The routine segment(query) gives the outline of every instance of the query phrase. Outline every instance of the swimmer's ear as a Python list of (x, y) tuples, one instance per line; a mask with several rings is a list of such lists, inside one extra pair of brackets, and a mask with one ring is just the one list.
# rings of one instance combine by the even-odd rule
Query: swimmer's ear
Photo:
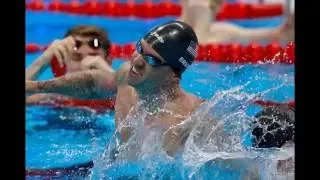
[(177, 75), (179, 74), (173, 73), (173, 82), (176, 83), (180, 83), (181, 76)]

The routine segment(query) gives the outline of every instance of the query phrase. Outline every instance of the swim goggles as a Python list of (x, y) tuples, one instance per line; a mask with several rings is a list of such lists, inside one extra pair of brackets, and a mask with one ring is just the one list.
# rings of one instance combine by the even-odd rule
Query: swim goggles
[(92, 39), (88, 41), (83, 41), (75, 40), (75, 45), (74, 50), (78, 50), (85, 42), (90, 48), (94, 49), (98, 49), (101, 48), (103, 43), (99, 39), (95, 38), (93, 39)]
[(136, 45), (136, 50), (141, 56), (142, 54), (143, 59), (151, 66), (156, 67), (161, 66), (168, 65), (167, 63), (163, 62), (158, 58), (152, 55), (148, 54), (144, 54), (141, 44), (141, 40), (139, 40)]

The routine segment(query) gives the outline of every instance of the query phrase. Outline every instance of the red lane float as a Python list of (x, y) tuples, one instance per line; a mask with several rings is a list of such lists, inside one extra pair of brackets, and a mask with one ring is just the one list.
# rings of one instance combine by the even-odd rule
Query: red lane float
[[(199, 45), (197, 57), (196, 56), (197, 61), (204, 61), (220, 63), (259, 63), (270, 62), (275, 63), (294, 64), (295, 58), (295, 46), (294, 42), (289, 42), (286, 47), (282, 47), (279, 43), (275, 42), (263, 46), (259, 44), (255, 43), (251, 43), (247, 45), (242, 45), (237, 43), (225, 44), (201, 44)], [(110, 49), (110, 53), (113, 58), (119, 58), (128, 59), (135, 50), (134, 44), (133, 43), (122, 45), (112, 44)], [(39, 52), (44, 50), (48, 47), (35, 44), (28, 44), (25, 48), (27, 53), (32, 53)], [(62, 73), (56, 72), (60, 75)]]
[(37, 44), (33, 43), (29, 44), (28, 43), (25, 47), (26, 54), (27, 53), (34, 53), (45, 50), (45, 48)]
[[(109, 110), (114, 110), (115, 103), (115, 99), (114, 98), (111, 98), (107, 99), (103, 99), (89, 100), (71, 99), (57, 100), (53, 102), (49, 102), (45, 103), (34, 104), (33, 105), (50, 106), (48, 107), (61, 108), (65, 108), (72, 107), (81, 109), (82, 108), (88, 108), (94, 110), (98, 113), (103, 113)], [(31, 105), (33, 104), (28, 104)]]
[(58, 61), (55, 56), (54, 56), (51, 61), (51, 66), (52, 72), (55, 77), (59, 77), (64, 75), (66, 72), (66, 66), (60, 67), (59, 63), (58, 62)]
[[(92, 15), (104, 16), (119, 17), (127, 17), (132, 16), (142, 18), (153, 18), (167, 16), (180, 16), (182, 11), (180, 4), (174, 3), (167, 0), (160, 3), (152, 3), (152, 1), (147, 1), (144, 3), (134, 3), (134, 1), (129, 1), (125, 3), (121, 3), (113, 1), (103, 2), (99, 2), (96, 0), (90, 0), (84, 3), (81, 3), (77, 0), (73, 0), (69, 3), (64, 3), (59, 0), (53, 0), (47, 5), (41, 0), (33, 0), (26, 4), (26, 9), (34, 11), (48, 11), (69, 13), (73, 14)], [(278, 16), (283, 14), (284, 10), (283, 4), (261, 4), (239, 3), (224, 3), (221, 8), (218, 14), (216, 19), (220, 20), (233, 19), (245, 19), (267, 17)]]
[(283, 4), (256, 4), (249, 7), (248, 6), (247, 13), (247, 18), (251, 18), (266, 17), (270, 17), (278, 15), (282, 15), (284, 12)]
[(295, 108), (295, 102), (294, 100), (283, 103), (271, 101), (258, 100), (254, 102), (255, 104), (266, 107), (270, 106), (274, 106), (287, 105), (292, 108)]

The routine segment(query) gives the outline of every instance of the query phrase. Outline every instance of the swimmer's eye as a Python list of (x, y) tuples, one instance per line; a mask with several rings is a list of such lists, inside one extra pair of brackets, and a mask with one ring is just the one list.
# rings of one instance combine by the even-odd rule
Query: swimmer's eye
[(143, 57), (148, 64), (154, 67), (159, 66), (167, 65), (167, 63), (162, 62), (162, 61), (155, 57), (151, 55), (143, 55)]
[(82, 45), (83, 43), (87, 43), (90, 48), (94, 49), (98, 49), (102, 47), (102, 42), (96, 38), (93, 39), (87, 42), (83, 42), (78, 40), (75, 40), (75, 45), (74, 50), (78, 50)]
[(139, 40), (136, 45), (136, 51), (143, 56), (144, 60), (150, 65), (154, 67), (159, 66), (167, 65), (167, 63), (165, 63), (160, 60), (156, 57), (152, 55), (144, 54), (141, 43), (141, 40)]
[(102, 42), (96, 38), (93, 39), (88, 42), (89, 47), (93, 48), (94, 49), (100, 49), (98, 48), (102, 47)]
[(81, 41), (77, 40), (75, 40), (75, 45), (74, 49), (75, 51), (79, 49), (81, 47), (82, 43)]

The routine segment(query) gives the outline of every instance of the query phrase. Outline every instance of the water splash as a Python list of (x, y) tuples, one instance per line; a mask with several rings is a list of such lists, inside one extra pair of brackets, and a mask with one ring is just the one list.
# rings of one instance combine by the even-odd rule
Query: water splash
[[(281, 88), (283, 85), (278, 86), (257, 94), (247, 94), (240, 91), (250, 83), (247, 84), (230, 89), (232, 90), (218, 92), (212, 99), (205, 104), (192, 116), (183, 123), (188, 123), (194, 127), (191, 132), (186, 142), (182, 156), (183, 156), (184, 166), (192, 169), (187, 177), (192, 177), (199, 171), (200, 167), (211, 161), (218, 161), (227, 164), (233, 161), (232, 164), (235, 164), (235, 161), (242, 161), (246, 159), (251, 161), (257, 158), (272, 159), (272, 160), (285, 159), (294, 155), (293, 148), (289, 150), (278, 149), (256, 150), (253, 148), (245, 146), (244, 143), (243, 135), (250, 131), (250, 126), (253, 118), (246, 114), (246, 110), (252, 101), (274, 90)], [(195, 123), (189, 123), (193, 121)]]
[[(237, 86), (231, 89), (217, 92), (212, 98), (205, 103), (191, 116), (180, 124), (174, 127), (181, 127), (189, 130), (188, 136), (178, 158), (172, 158), (166, 155), (161, 147), (163, 139), (164, 130), (147, 129), (144, 125), (147, 113), (143, 111), (139, 111), (139, 117), (132, 116), (125, 120), (120, 126), (120, 128), (129, 127), (133, 129), (133, 134), (126, 144), (119, 144), (118, 132), (114, 134), (102, 157), (96, 161), (96, 168), (99, 169), (99, 179), (105, 179), (119, 177), (134, 177), (140, 179), (205, 179), (210, 176), (216, 179), (237, 179), (237, 177), (259, 177), (265, 179), (278, 179), (279, 175), (276, 165), (278, 160), (283, 160), (294, 156), (294, 147), (267, 149), (256, 149), (244, 144), (244, 135), (250, 134), (253, 117), (247, 115), (246, 111), (253, 101), (262, 97), (266, 94), (276, 90), (286, 85), (282, 84), (259, 93), (251, 94), (242, 91), (251, 83), (249, 82), (241, 86)], [(226, 175), (229, 171), (234, 173), (228, 178)], [(282, 177), (290, 177), (288, 173)], [(268, 171), (263, 173), (261, 170)], [(249, 172), (248, 169), (254, 169)]]

